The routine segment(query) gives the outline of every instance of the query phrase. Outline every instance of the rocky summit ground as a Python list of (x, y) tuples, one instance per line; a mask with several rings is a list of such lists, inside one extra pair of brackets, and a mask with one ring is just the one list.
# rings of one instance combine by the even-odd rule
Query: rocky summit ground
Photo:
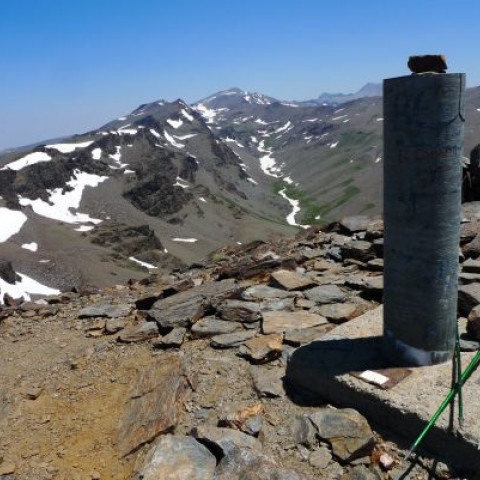
[[(290, 388), (284, 376), (288, 360), (295, 349), (380, 306), (383, 286), (382, 268), (383, 224), (379, 219), (354, 216), (321, 230), (314, 228), (301, 231), (296, 237), (268, 243), (260, 242), (217, 250), (203, 261), (167, 275), (156, 275), (107, 288), (82, 287), (34, 302), (24, 302), (7, 297), (0, 316), (0, 480), (34, 479), (103, 480), (112, 479), (177, 480), (440, 479), (474, 478), (473, 472), (452, 470), (442, 458), (417, 457), (412, 464), (404, 459), (408, 441), (377, 430), (374, 417), (366, 419), (354, 409), (339, 409)], [(463, 271), (460, 277), (460, 314), (469, 315), (468, 334), (461, 336), (464, 348), (478, 348), (480, 289), (480, 236), (480, 205), (469, 204), (462, 227)], [(14, 282), (16, 273), (3, 267), (0, 274)]]

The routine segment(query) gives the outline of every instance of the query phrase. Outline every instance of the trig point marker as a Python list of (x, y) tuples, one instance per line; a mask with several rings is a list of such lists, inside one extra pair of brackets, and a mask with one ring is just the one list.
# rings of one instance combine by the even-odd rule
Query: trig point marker
[(461, 183), (461, 158), (463, 149), (465, 74), (446, 74), (446, 59), (439, 55), (410, 57), (408, 65), (413, 75), (384, 80), (384, 212), (385, 228), (384, 341), (385, 353), (397, 366), (417, 366), (438, 364), (451, 359), (454, 350), (457, 315), (457, 297)]

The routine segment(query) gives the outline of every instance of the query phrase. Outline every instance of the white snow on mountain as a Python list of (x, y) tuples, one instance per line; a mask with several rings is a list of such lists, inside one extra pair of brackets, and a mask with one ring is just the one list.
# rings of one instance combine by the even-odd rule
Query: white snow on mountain
[(183, 136), (174, 135), (174, 139), (175, 138), (179, 140), (185, 140), (191, 138), (192, 138), (198, 135), (197, 133), (192, 133), (194, 134), (190, 134), (182, 135)]
[(159, 268), (155, 266), (146, 262), (141, 261), (132, 256), (128, 259), (148, 269), (156, 269)]
[(50, 195), (47, 202), (39, 198), (33, 200), (19, 196), (19, 201), (22, 206), (31, 206), (35, 213), (41, 216), (71, 224), (84, 223), (92, 223), (96, 224), (101, 223), (102, 220), (92, 218), (87, 214), (77, 212), (72, 214), (71, 209), (76, 210), (79, 208), (83, 192), (86, 187), (95, 187), (109, 178), (106, 176), (100, 176), (75, 170), (73, 176), (67, 183), (68, 186), (72, 187), (72, 191), (63, 192), (63, 188), (59, 188), (49, 191)]
[(92, 144), (94, 142), (92, 141), (84, 141), (86, 142), (76, 143), (70, 143), (58, 144), (46, 145), (46, 148), (52, 149), (56, 149), (62, 153), (70, 153), (79, 148), (85, 148)]
[(11, 284), (6, 282), (0, 278), (0, 290), (2, 294), (0, 299), (0, 303), (3, 303), (3, 294), (7, 293), (14, 298), (18, 298), (22, 297), (27, 301), (31, 300), (30, 294), (47, 295), (56, 295), (60, 293), (60, 291), (56, 289), (48, 287), (31, 278), (24, 274), (18, 273), (21, 278), (21, 281)]
[(194, 243), (198, 241), (197, 239), (193, 238), (183, 238), (175, 237), (177, 238), (172, 238), (173, 241), (177, 242)]
[(180, 118), (179, 120), (167, 119), (167, 122), (172, 128), (177, 129), (183, 125), (183, 122)]
[(174, 138), (170, 135), (168, 133), (165, 129), (163, 132), (163, 133), (166, 140), (173, 146), (180, 149), (185, 147), (185, 145), (180, 143), (176, 142)]
[(0, 223), (2, 226), (0, 229), (0, 243), (7, 241), (9, 238), (18, 233), (27, 219), (26, 215), (23, 212), (15, 210), (11, 210), (5, 207), (0, 207)]
[(27, 166), (42, 162), (46, 162), (51, 160), (53, 158), (45, 152), (33, 152), (23, 157), (4, 166), (1, 170), (13, 170), (17, 171)]
[(184, 109), (183, 108), (180, 112), (188, 121), (192, 122), (194, 119), (195, 118)]
[(75, 231), (80, 232), (85, 232), (93, 230), (95, 228), (92, 226), (84, 225), (80, 225), (79, 227), (75, 229)]
[(178, 176), (176, 177), (176, 181), (173, 186), (178, 186), (184, 189), (189, 188), (190, 186), (187, 181)]
[(26, 243), (21, 245), (21, 249), (22, 248), (32, 251), (32, 252), (36, 252), (38, 248), (38, 244), (36, 242), (32, 242), (30, 243)]
[(289, 121), (288, 121), (281, 127), (280, 127), (273, 132), (275, 134), (286, 131), (288, 129), (292, 126), (293, 126), (291, 122)]

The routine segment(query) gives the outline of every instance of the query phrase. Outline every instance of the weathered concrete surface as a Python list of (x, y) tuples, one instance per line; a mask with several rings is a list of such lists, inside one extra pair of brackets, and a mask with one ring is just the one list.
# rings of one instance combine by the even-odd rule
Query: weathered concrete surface
[[(364, 414), (370, 422), (387, 427), (403, 437), (407, 445), (413, 442), (427, 423), (451, 388), (452, 368), (451, 362), (442, 365), (414, 368), (409, 376), (390, 389), (385, 390), (354, 377), (349, 373), (380, 369), (396, 366), (387, 364), (382, 354), (383, 307), (379, 307), (336, 328), (320, 339), (297, 349), (291, 357), (287, 369), (287, 381), (292, 389), (305, 391), (318, 396), (318, 403), (322, 404), (326, 400), (337, 406), (354, 408)], [(441, 458), (448, 457), (449, 462), (462, 468), (480, 469), (480, 457), (477, 449), (480, 427), (480, 394), (479, 373), (474, 373), (463, 389), (465, 416), (465, 425), (460, 431), (455, 419), (453, 434), (449, 430), (449, 408), (444, 412), (426, 438), (423, 445)], [(462, 365), (464, 369), (475, 353), (462, 353)]]

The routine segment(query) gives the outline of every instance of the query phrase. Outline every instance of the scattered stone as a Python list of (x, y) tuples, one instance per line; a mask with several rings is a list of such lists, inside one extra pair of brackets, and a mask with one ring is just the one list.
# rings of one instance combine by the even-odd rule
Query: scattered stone
[(283, 348), (282, 344), (283, 338), (283, 334), (271, 334), (269, 335), (259, 335), (247, 341), (240, 348), (239, 354), (245, 357), (253, 363), (267, 363), (281, 356)]
[(179, 327), (173, 329), (166, 335), (152, 342), (152, 346), (155, 348), (160, 348), (164, 349), (173, 348), (179, 348), (183, 344), (187, 329)]
[(27, 398), (31, 400), (35, 400), (41, 395), (43, 391), (43, 387), (39, 386), (34, 386), (30, 388), (29, 389), (26, 394)]
[(272, 460), (249, 449), (241, 449), (235, 448), (221, 460), (217, 467), (215, 480), (305, 480), (303, 476), (292, 470), (282, 468), (277, 466)]
[(362, 465), (354, 467), (350, 472), (344, 474), (341, 478), (341, 480), (382, 480), (380, 476), (375, 472)]
[(0, 478), (5, 478), (3, 476), (14, 474), (16, 469), (16, 465), (14, 463), (10, 462), (4, 462), (0, 463)]
[(316, 306), (316, 303), (312, 300), (310, 300), (302, 298), (297, 298), (295, 303), (298, 308), (305, 309), (309, 310)]
[(217, 335), (212, 338), (210, 344), (213, 348), (233, 348), (238, 347), (248, 340), (254, 337), (256, 333), (254, 330), (243, 330), (245, 331), (234, 332), (236, 333)]
[(326, 318), (319, 315), (301, 310), (302, 311), (288, 312), (263, 312), (263, 318), (262, 329), (264, 334), (279, 333), (283, 333), (292, 330), (314, 327), (321, 325), (327, 324), (328, 322)]
[(408, 67), (412, 73), (420, 74), (418, 73), (445, 73), (447, 69), (446, 59), (444, 55), (421, 55), (417, 56), (410, 56), (408, 62)]
[(394, 464), (394, 460), (392, 456), (387, 453), (383, 453), (380, 457), (379, 459), (379, 463), (382, 468), (387, 471), (391, 469), (392, 468)]
[(354, 304), (350, 303), (336, 303), (334, 304), (329, 304), (321, 306), (318, 311), (321, 315), (325, 317), (330, 321), (336, 324), (340, 324), (352, 319), (353, 318), (358, 315), (358, 306)]
[(314, 301), (318, 304), (338, 303), (346, 301), (347, 297), (345, 293), (336, 285), (321, 285), (308, 290), (304, 291), (304, 295), (309, 299)]
[(316, 327), (292, 330), (285, 332), (284, 343), (296, 347), (310, 343), (316, 340), (321, 338), (335, 327), (329, 323)]
[(295, 308), (295, 298), (288, 298), (278, 299), (272, 298), (274, 299), (266, 299), (262, 302), (261, 307), (261, 311), (293, 311)]
[(464, 285), (460, 286), (458, 290), (458, 307), (460, 315), (468, 316), (473, 308), (480, 304), (480, 283), (470, 283), (472, 284)]
[(218, 307), (217, 311), (221, 318), (226, 321), (246, 323), (258, 322), (261, 318), (260, 309), (260, 305), (259, 303), (236, 300), (227, 300)]
[(296, 290), (303, 290), (317, 284), (311, 278), (301, 274), (287, 270), (280, 270), (275, 272), (271, 274), (272, 283), (280, 285), (284, 289), (289, 291)]
[(159, 332), (158, 325), (154, 322), (144, 322), (138, 326), (128, 330), (125, 330), (118, 338), (119, 341), (126, 343), (131, 343), (144, 341), (149, 340), (158, 336)]
[(307, 248), (303, 250), (302, 249), (302, 254), (309, 260), (317, 258), (324, 255), (325, 251), (323, 249), (317, 248), (315, 249)]
[(351, 240), (342, 246), (342, 256), (345, 260), (345, 258), (354, 259), (363, 262), (367, 262), (375, 258), (375, 255), (373, 251), (372, 244), (369, 242), (361, 240)]
[(476, 305), (471, 311), (468, 316), (468, 320), (466, 328), (469, 335), (473, 340), (480, 340), (480, 305)]
[(467, 273), (480, 273), (480, 260), (473, 260), (472, 258), (468, 258), (470, 259), (465, 260), (462, 265), (462, 270)]
[[(127, 399), (127, 414), (121, 421), (117, 435), (120, 442), (120, 450), (124, 456), (135, 451), (144, 444), (153, 440), (159, 435), (170, 431), (177, 424), (187, 390), (187, 380), (185, 374), (185, 364), (182, 356), (177, 354), (165, 354), (148, 365), (139, 365), (136, 380), (131, 387), (131, 392)], [(172, 455), (175, 448), (175, 443), (166, 442), (163, 446), (168, 445), (172, 447)]]
[(148, 455), (144, 464), (139, 473), (139, 478), (146, 480), (156, 480), (160, 479), (177, 480), (212, 480), (216, 465), (216, 458), (207, 448), (192, 437), (182, 436), (164, 435), (157, 439)]
[(188, 327), (204, 316), (206, 309), (206, 301), (204, 297), (199, 294), (178, 303), (174, 302), (180, 300), (192, 291), (186, 291), (156, 302), (148, 312), (148, 318), (155, 321), (162, 330), (169, 330), (176, 327)]
[(80, 318), (103, 317), (113, 318), (124, 317), (128, 316), (132, 312), (132, 307), (129, 305), (122, 305), (100, 304), (85, 307), (79, 312), (78, 317)]
[(259, 300), (277, 298), (286, 298), (293, 297), (297, 296), (297, 293), (283, 290), (276, 288), (271, 287), (264, 285), (258, 285), (247, 288), (243, 293), (242, 296), (245, 300)]
[(284, 395), (283, 380), (284, 370), (280, 368), (267, 369), (263, 367), (252, 367), (252, 378), (254, 387), (258, 394), (263, 397), (280, 397)]
[(295, 443), (311, 447), (315, 444), (316, 440), (316, 429), (313, 425), (309, 417), (305, 415), (297, 415), (294, 420), (292, 429)]
[(345, 217), (339, 222), (341, 227), (345, 230), (350, 233), (354, 233), (362, 231), (366, 231), (373, 220), (372, 218), (364, 215), (353, 216)]
[(374, 258), (376, 259), (369, 260), (367, 263), (367, 268), (372, 271), (377, 271), (382, 272), (384, 269), (384, 260), (380, 258)]
[(196, 439), (207, 446), (212, 451), (222, 456), (229, 454), (235, 447), (251, 449), (255, 451), (262, 451), (262, 445), (259, 440), (238, 430), (226, 428), (203, 425), (193, 429), (191, 433)]
[(460, 338), (460, 350), (463, 352), (474, 352), (478, 350), (480, 350), (480, 342), (472, 340), (468, 340), (463, 338)]
[(318, 271), (325, 271), (329, 270), (334, 267), (335, 267), (335, 263), (325, 260), (316, 260), (313, 266), (313, 270)]
[(125, 322), (123, 319), (117, 318), (110, 318), (106, 320), (105, 325), (105, 332), (108, 334), (114, 334), (121, 330), (125, 328)]
[(228, 410), (224, 417), (219, 420), (219, 426), (234, 428), (250, 435), (257, 436), (262, 429), (263, 423), (264, 405), (259, 402), (251, 403), (238, 408), (233, 408), (233, 411)]
[(218, 319), (214, 316), (209, 316), (201, 319), (195, 323), (191, 329), (191, 338), (194, 339), (203, 338), (207, 338), (218, 335), (234, 333), (235, 332), (243, 329), (241, 325), (235, 322), (224, 321)]
[(374, 445), (373, 433), (365, 418), (355, 410), (351, 409), (339, 409), (325, 408), (310, 415), (310, 418), (317, 429), (320, 438), (327, 441), (331, 444), (332, 450), (334, 455), (341, 460), (349, 462), (356, 458), (361, 457), (370, 453)]
[(321, 470), (323, 470), (328, 466), (332, 459), (332, 456), (329, 450), (325, 446), (321, 446), (320, 449), (316, 450), (312, 452), (308, 459), (310, 465)]

